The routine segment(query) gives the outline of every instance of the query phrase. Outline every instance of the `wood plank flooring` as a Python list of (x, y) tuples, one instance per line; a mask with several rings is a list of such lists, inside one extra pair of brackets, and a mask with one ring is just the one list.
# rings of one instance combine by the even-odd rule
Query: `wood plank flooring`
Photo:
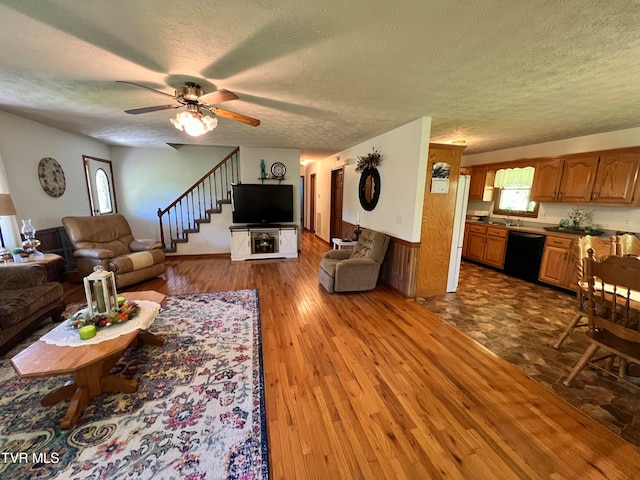
[[(383, 286), (366, 293), (328, 294), (316, 280), (320, 256), (330, 247), (310, 233), (304, 231), (299, 259), (234, 262), (222, 257), (184, 257), (169, 259), (165, 278), (143, 282), (128, 290), (154, 290), (170, 294), (257, 288), (260, 300), (271, 479), (519, 479), (523, 478), (640, 479), (640, 452), (535, 382), (416, 303)], [(79, 285), (65, 284), (67, 303), (84, 299)]]

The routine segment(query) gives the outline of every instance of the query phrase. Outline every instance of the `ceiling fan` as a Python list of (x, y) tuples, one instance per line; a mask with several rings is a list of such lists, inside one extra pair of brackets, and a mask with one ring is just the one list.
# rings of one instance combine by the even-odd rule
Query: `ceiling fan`
[[(167, 105), (162, 105), (133, 109), (125, 110), (126, 113), (135, 115), (170, 109), (175, 109), (186, 106), (188, 111), (178, 115), (175, 120), (170, 119), (178, 129), (183, 130), (178, 124), (181, 121), (177, 118), (184, 114), (198, 119), (200, 122), (208, 125), (212, 123), (217, 123), (217, 120), (209, 117), (203, 117), (200, 111), (202, 109), (207, 110), (214, 115), (243, 123), (254, 127), (260, 125), (260, 120), (245, 115), (216, 107), (213, 105), (239, 98), (236, 94), (225, 89), (220, 89), (210, 93), (205, 94), (201, 87), (197, 83), (191, 82), (185, 82), (185, 86), (177, 88), (174, 95), (169, 94), (153, 88), (132, 82), (126, 81), (116, 81), (145, 89), (172, 99), (175, 103)], [(200, 134), (215, 128), (215, 124), (204, 131), (195, 135), (191, 134), (187, 128), (187, 133), (196, 136)], [(206, 119), (210, 119), (208, 123)]]

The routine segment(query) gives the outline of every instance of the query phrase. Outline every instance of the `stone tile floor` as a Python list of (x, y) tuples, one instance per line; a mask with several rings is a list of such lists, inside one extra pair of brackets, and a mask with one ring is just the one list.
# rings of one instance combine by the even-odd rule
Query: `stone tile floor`
[(458, 292), (417, 299), (419, 303), (442, 318), (491, 351), (520, 369), (524, 373), (640, 449), (640, 389), (622, 382), (594, 367), (586, 367), (571, 388), (565, 387), (562, 382), (588, 345), (585, 328), (575, 329), (558, 351), (552, 347), (566, 326), (577, 312), (578, 302), (575, 294), (571, 294), (523, 281), (468, 262), (462, 262)]

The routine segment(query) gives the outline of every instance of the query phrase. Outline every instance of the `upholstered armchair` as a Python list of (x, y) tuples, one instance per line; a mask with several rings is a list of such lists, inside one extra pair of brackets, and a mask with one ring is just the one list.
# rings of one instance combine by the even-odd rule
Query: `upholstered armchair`
[(165, 270), (165, 255), (160, 242), (154, 240), (140, 241), (134, 239), (131, 229), (125, 217), (119, 213), (110, 215), (83, 217), (63, 217), (62, 223), (69, 238), (75, 248), (74, 255), (77, 261), (78, 272), (81, 277), (89, 276), (95, 266), (100, 265), (106, 270), (114, 272), (116, 284), (118, 288), (127, 286), (162, 274)]
[(331, 250), (325, 253), (321, 261), (318, 276), (320, 282), (329, 293), (339, 292), (365, 291), (372, 289), (376, 286), (381, 265), (384, 259), (390, 240), (386, 235), (373, 230), (365, 229), (361, 234), (357, 243), (353, 250)]

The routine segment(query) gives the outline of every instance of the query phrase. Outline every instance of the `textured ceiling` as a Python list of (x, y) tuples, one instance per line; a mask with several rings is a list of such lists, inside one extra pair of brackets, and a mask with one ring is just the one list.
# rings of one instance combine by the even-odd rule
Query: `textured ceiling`
[[(322, 158), (423, 116), (432, 117), (432, 141), (467, 140), (467, 154), (640, 126), (640, 6), (638, 1), (508, 0), (400, 0), (396, 2), (372, 0), (236, 0), (232, 1), (98, 0), (0, 0), (0, 109), (112, 145), (150, 147), (183, 144), (301, 148), (303, 160)], [(170, 93), (186, 81), (198, 81), (207, 93), (221, 87), (235, 92), (240, 98), (219, 106), (263, 121), (257, 128), (221, 118), (216, 130), (196, 139), (176, 130), (168, 120), (177, 111), (169, 110), (133, 116), (122, 110), (168, 103), (160, 95), (115, 81), (133, 81)]]

